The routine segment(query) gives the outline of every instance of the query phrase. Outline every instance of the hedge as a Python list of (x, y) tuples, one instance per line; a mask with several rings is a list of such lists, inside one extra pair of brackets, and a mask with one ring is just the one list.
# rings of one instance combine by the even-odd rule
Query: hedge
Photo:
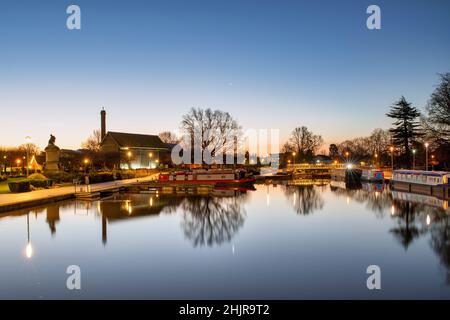
[(114, 175), (111, 173), (99, 173), (95, 174), (92, 174), (88, 175), (89, 179), (89, 183), (92, 184), (106, 182), (114, 181)]
[(28, 192), (31, 190), (31, 186), (30, 181), (19, 181), (17, 182), (9, 182), (8, 185), (11, 192), (16, 193)]
[(35, 180), (29, 180), (31, 186), (33, 186), (35, 188), (50, 188), (53, 184), (53, 180), (39, 180), (33, 179)]

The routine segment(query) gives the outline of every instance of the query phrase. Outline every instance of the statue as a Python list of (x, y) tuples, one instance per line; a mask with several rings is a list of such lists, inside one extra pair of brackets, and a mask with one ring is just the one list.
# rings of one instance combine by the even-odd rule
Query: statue
[(45, 168), (44, 170), (45, 172), (50, 174), (54, 173), (58, 173), (60, 169), (60, 148), (55, 145), (56, 138), (52, 133), (48, 142), (48, 146), (45, 148), (46, 156)]
[(50, 138), (48, 144), (51, 145), (55, 145), (56, 138), (55, 137), (52, 133), (50, 136)]

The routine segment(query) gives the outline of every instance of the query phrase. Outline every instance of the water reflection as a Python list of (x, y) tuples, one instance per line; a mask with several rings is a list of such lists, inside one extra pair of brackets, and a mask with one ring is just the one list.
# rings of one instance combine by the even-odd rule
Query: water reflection
[(312, 181), (314, 180), (301, 183), (294, 181), (291, 184), (284, 186), (284, 193), (286, 197), (291, 204), (297, 214), (303, 215), (307, 215), (312, 213), (323, 208), (325, 202), (322, 196), (323, 191), (327, 184), (321, 181)]
[(222, 189), (216, 189), (210, 194), (203, 195), (193, 194), (158, 194), (154, 195), (142, 194), (119, 194), (111, 197), (100, 202), (100, 212), (102, 216), (102, 235), (103, 243), (107, 243), (107, 223), (112, 223), (123, 220), (144, 217), (156, 216), (162, 213), (170, 214), (175, 212), (180, 208), (183, 212), (183, 219), (181, 225), (186, 238), (190, 240), (195, 247), (205, 245), (209, 246), (218, 245), (231, 240), (233, 236), (244, 223), (245, 211), (243, 207), (246, 197), (246, 190)]
[(366, 208), (376, 215), (376, 217), (383, 218), (391, 207), (392, 203), (392, 195), (387, 185), (380, 183), (363, 183), (355, 184), (353, 183), (349, 184), (342, 181), (332, 181), (330, 184), (330, 189), (337, 197), (345, 197), (348, 205), (352, 201), (363, 204), (365, 204)]
[[(95, 202), (73, 201), (61, 202), (47, 206), (0, 215), (0, 235), (4, 244), (2, 248), (3, 269), (13, 271), (15, 255), (39, 265), (44, 271), (63, 256), (61, 249), (70, 247), (82, 262), (88, 261), (101, 269), (103, 260), (94, 261), (90, 257), (96, 255), (138, 262), (132, 266), (143, 270), (151, 266), (160, 275), (165, 275), (169, 266), (180, 265), (187, 259), (196, 267), (182, 272), (188, 277), (202, 278), (195, 270), (201, 269), (211, 253), (218, 259), (209, 259), (213, 265), (233, 261), (233, 265), (246, 271), (255, 263), (261, 270), (259, 280), (268, 279), (274, 268), (266, 260), (276, 256), (286, 277), (280, 280), (291, 283), (291, 279), (304, 280), (316, 276), (321, 279), (317, 266), (325, 265), (323, 257), (331, 250), (342, 256), (353, 257), (342, 261), (343, 270), (372, 259), (374, 253), (366, 248), (372, 246), (389, 247), (390, 254), (378, 256), (381, 265), (386, 258), (405, 272), (429, 272), (438, 265), (441, 270), (433, 279), (442, 287), (442, 278), (450, 285), (450, 212), (448, 200), (427, 196), (391, 190), (387, 184), (372, 184), (350, 185), (343, 183), (301, 180), (274, 185), (256, 185), (257, 191), (234, 189), (217, 189), (207, 194), (176, 193), (118, 194)], [(236, 249), (252, 246), (253, 260), (229, 259)], [(318, 237), (315, 229), (319, 223), (324, 228), (335, 231), (324, 241)], [(418, 252), (430, 260), (430, 252), (435, 259), (410, 265), (410, 258)], [(203, 249), (197, 260), (191, 259), (194, 247)], [(311, 261), (310, 268), (297, 273), (304, 261)], [(297, 244), (309, 241), (308, 251)], [(6, 279), (9, 284), (14, 288), (14, 281)], [(353, 234), (360, 234), (355, 243)], [(226, 250), (214, 250), (221, 246)], [(175, 276), (180, 270), (172, 270)], [(239, 247), (233, 246), (238, 239)], [(275, 282), (271, 287), (278, 288)], [(369, 236), (364, 236), (367, 229)]]
[(218, 245), (231, 240), (244, 223), (246, 213), (243, 207), (243, 203), (246, 198), (245, 194), (237, 194), (236, 196), (223, 198), (210, 196), (206, 197), (201, 197), (195, 196), (184, 199), (182, 204), (183, 216), (182, 227), (186, 238), (190, 240), (195, 247), (207, 245), (208, 246)]
[(449, 217), (440, 215), (438, 219), (434, 220), (430, 228), (431, 239), (430, 242), (432, 248), (440, 259), (441, 265), (445, 268), (446, 272), (446, 280), (447, 284), (450, 284), (450, 228)]

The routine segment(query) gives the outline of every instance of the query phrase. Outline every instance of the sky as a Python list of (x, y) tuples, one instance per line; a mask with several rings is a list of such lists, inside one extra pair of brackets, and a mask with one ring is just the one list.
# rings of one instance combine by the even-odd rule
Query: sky
[[(0, 0), (0, 146), (16, 146), (25, 142), (25, 136), (30, 136), (41, 149), (45, 148), (50, 134), (56, 135), (56, 144), (62, 148), (78, 148), (94, 129), (99, 129), (101, 106), (107, 110), (107, 130), (151, 134), (178, 129), (182, 116), (192, 107), (220, 109), (231, 113), (245, 129), (280, 129), (281, 144), (293, 128), (304, 125), (324, 138), (326, 144), (369, 134), (375, 127), (388, 128), (391, 121), (385, 115), (391, 105), (403, 95), (418, 108), (423, 109), (438, 80), (438, 73), (450, 72), (450, 0), (345, 1), (225, 0), (139, 1), (62, 0), (44, 1)], [(81, 7), (81, 30), (68, 30), (66, 26), (66, 9), (72, 3)], [(376, 3), (381, 9), (381, 30), (370, 30), (366, 27), (367, 7)]]

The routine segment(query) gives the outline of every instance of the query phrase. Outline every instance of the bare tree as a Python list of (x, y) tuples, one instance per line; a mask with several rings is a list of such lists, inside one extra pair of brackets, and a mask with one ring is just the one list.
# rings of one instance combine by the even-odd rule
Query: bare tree
[(35, 155), (39, 154), (40, 150), (38, 146), (36, 144), (32, 143), (25, 143), (27, 144), (23, 144), (18, 147), (18, 151), (21, 153), (26, 154), (28, 149), (30, 157), (34, 155)]
[(303, 126), (301, 127), (297, 127), (292, 131), (290, 139), (290, 143), (293, 147), (297, 154), (300, 159), (310, 159), (320, 147), (323, 143), (323, 138), (319, 135), (315, 135), (313, 132), (309, 131), (307, 127)]
[(86, 141), (82, 143), (82, 148), (85, 149), (96, 152), (100, 150), (101, 141), (102, 141), (101, 135), (101, 131), (99, 130), (94, 130), (92, 134)]
[(159, 133), (159, 136), (162, 141), (167, 144), (177, 144), (181, 141), (180, 140), (175, 133), (169, 131), (166, 131)]
[[(218, 153), (226, 154), (235, 151), (236, 138), (241, 135), (238, 123), (228, 112), (224, 112), (219, 110), (193, 108), (182, 118), (181, 126), (183, 133), (188, 136), (190, 140), (191, 148), (200, 147), (202, 152), (208, 150), (213, 157)], [(195, 146), (195, 140), (196, 138), (200, 140), (200, 146)]]
[(432, 94), (426, 108), (428, 115), (425, 122), (426, 128), (427, 136), (435, 140), (437, 144), (441, 145), (450, 146), (450, 73), (443, 74), (440, 74), (440, 83)]

